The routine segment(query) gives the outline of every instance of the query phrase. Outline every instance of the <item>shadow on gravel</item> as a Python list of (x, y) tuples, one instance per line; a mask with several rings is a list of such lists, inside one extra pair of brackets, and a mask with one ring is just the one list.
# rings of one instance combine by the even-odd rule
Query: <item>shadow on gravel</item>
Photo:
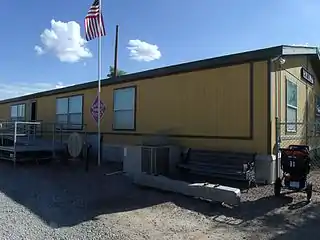
[(276, 198), (272, 196), (268, 196), (252, 201), (242, 202), (240, 206), (231, 208), (225, 207), (220, 204), (216, 203), (207, 203), (200, 201), (198, 203), (190, 201), (180, 202), (176, 202), (174, 203), (184, 208), (196, 211), (201, 213), (212, 218), (212, 220), (223, 223), (233, 225), (239, 225), (252, 220), (263, 216), (269, 212), (282, 207), (288, 205), (292, 202), (292, 198), (287, 196), (280, 198)]
[[(260, 223), (260, 227), (256, 228), (255, 231), (261, 233), (265, 233), (274, 236), (269, 238), (275, 240), (297, 240), (304, 239), (313, 240), (319, 239), (319, 235), (320, 215), (320, 204), (312, 204), (305, 208), (298, 213), (291, 215), (287, 213), (279, 213), (266, 216), (262, 218)], [(252, 233), (252, 239), (258, 239), (259, 237)]]
[[(113, 174), (109, 175), (104, 173), (113, 173), (122, 170), (122, 166), (115, 164), (108, 164), (108, 166), (96, 167), (91, 166), (90, 171), (86, 173), (82, 164), (72, 164), (68, 166), (59, 165), (54, 163), (42, 165), (30, 164), (18, 165), (14, 170), (12, 163), (0, 162), (0, 191), (12, 200), (23, 206), (42, 219), (45, 223), (54, 228), (69, 226), (73, 226), (85, 221), (93, 220), (100, 215), (133, 210), (153, 206), (164, 202), (170, 200), (169, 194), (164, 194), (137, 188), (129, 179), (120, 174)], [(2, 204), (7, 204), (0, 202), (0, 209)]]
[[(242, 203), (241, 207), (231, 209), (223, 207), (219, 204), (213, 203), (209, 203), (176, 194), (161, 192), (154, 190), (139, 188), (131, 183), (129, 179), (120, 174), (114, 174), (108, 175), (104, 174), (118, 171), (123, 168), (116, 164), (109, 164), (100, 168), (91, 166), (90, 171), (86, 173), (82, 164), (72, 164), (69, 166), (65, 166), (52, 163), (43, 165), (30, 164), (21, 166), (18, 165), (15, 170), (11, 164), (0, 162), (0, 191), (6, 195), (12, 200), (25, 207), (40, 218), (51, 227), (56, 228), (68, 226), (73, 226), (83, 222), (97, 219), (100, 215), (134, 210), (171, 202), (180, 207), (204, 214), (216, 221), (237, 225), (265, 215), (272, 210), (279, 208), (292, 202), (292, 198), (289, 196), (281, 198), (265, 197), (252, 201), (247, 201)], [(230, 219), (237, 220), (232, 222)]]

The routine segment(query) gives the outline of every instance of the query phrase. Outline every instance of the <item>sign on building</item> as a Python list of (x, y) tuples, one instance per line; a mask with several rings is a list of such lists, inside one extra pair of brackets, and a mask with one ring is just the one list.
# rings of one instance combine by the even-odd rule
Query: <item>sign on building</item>
[(315, 77), (309, 72), (304, 68), (301, 68), (301, 77), (310, 84), (313, 85), (315, 82)]
[(90, 111), (93, 118), (96, 122), (97, 123), (100, 116), (100, 122), (103, 117), (106, 110), (106, 106), (105, 105), (101, 100), (100, 98), (100, 115), (99, 112), (99, 105), (98, 96), (97, 96), (91, 106)]

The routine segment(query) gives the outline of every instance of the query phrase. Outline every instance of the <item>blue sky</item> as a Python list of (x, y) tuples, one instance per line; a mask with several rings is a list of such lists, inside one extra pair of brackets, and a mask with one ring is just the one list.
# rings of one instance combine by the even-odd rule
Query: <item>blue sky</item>
[[(119, 38), (118, 67), (128, 72), (135, 72), (190, 61), (254, 49), (284, 44), (306, 44), (318, 46), (320, 42), (319, 22), (317, 15), (320, 9), (320, 0), (270, 0), (266, 1), (248, 0), (237, 1), (233, 0), (163, 0), (159, 1), (131, 0), (103, 0), (103, 12), (106, 29), (109, 34), (102, 39), (103, 75), (107, 74), (109, 65), (113, 65), (115, 24), (120, 24)], [(97, 79), (97, 39), (79, 46), (80, 39), (84, 37), (83, 22), (92, 0), (64, 0), (46, 1), (34, 0), (32, 1), (4, 1), (2, 5), (5, 10), (0, 13), (0, 26), (2, 30), (1, 52), (0, 57), (1, 66), (0, 79), (0, 99), (7, 98), (57, 87), (89, 81)], [(42, 41), (40, 35), (47, 29), (52, 32), (52, 19), (56, 28), (53, 32), (60, 30), (54, 41), (47, 41), (47, 47)], [(135, 58), (130, 57), (130, 51), (127, 47), (130, 40), (139, 40), (131, 42), (137, 50)], [(35, 50), (35, 46), (42, 49), (43, 54), (38, 54)], [(80, 24), (80, 32), (70, 31)], [(65, 42), (71, 38), (73, 42)]]

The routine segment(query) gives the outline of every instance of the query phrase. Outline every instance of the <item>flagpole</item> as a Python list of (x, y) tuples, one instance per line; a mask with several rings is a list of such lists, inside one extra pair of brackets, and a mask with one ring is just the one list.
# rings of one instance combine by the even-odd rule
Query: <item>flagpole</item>
[[(101, 140), (100, 142), (101, 136), (101, 129), (100, 125), (101, 121), (101, 112), (100, 114), (101, 108), (100, 104), (101, 100), (101, 64), (101, 45), (102, 35), (100, 31), (100, 35), (98, 38), (98, 166), (102, 165), (101, 164)], [(99, 5), (99, 30), (102, 25), (102, 0), (100, 0)]]
[(116, 25), (116, 29), (115, 42), (114, 57), (114, 77), (118, 76), (117, 75), (117, 70), (118, 54), (118, 39), (119, 29), (119, 25)]

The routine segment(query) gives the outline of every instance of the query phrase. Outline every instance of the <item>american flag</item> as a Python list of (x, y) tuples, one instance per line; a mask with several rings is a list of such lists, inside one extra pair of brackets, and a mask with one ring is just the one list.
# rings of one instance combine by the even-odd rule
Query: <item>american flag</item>
[[(99, 37), (105, 36), (106, 34), (103, 19), (100, 8), (100, 1), (98, 0), (94, 0), (94, 1), (89, 10), (85, 18), (85, 30), (86, 40), (89, 41)], [(99, 21), (100, 19), (100, 13), (101, 15), (101, 22)]]

